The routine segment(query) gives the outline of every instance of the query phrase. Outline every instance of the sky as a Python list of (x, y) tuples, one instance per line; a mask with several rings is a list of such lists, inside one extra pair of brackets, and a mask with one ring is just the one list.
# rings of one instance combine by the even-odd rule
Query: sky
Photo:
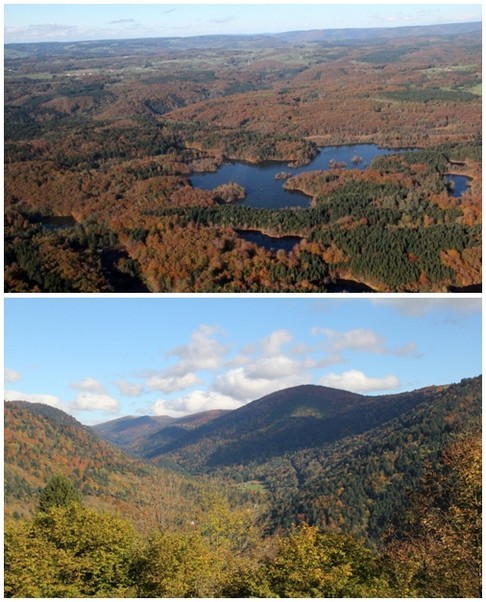
[(316, 384), (368, 394), (391, 394), (427, 386), (452, 383), (481, 374), (481, 300), (476, 298), (355, 298), (278, 297), (51, 298), (6, 298), (4, 314), (5, 399), (46, 403), (64, 410), (85, 424), (93, 424), (128, 415), (167, 415), (176, 417), (216, 408), (233, 409), (275, 391), (302, 384)]
[(298, 30), (321, 29), (379, 27), (469, 22), (481, 20), (481, 2), (462, 4), (450, 4), (446, 2), (424, 4), (412, 3), (404, 4), (392, 3), (347, 3), (333, 4), (325, 2), (303, 3), (215, 3), (135, 4), (121, 3), (95, 4), (87, 2), (81, 4), (67, 3), (53, 3), (49, 4), (9, 2), (4, 5), (4, 43), (21, 42), (66, 41), (191, 36), (197, 35), (273, 33)]

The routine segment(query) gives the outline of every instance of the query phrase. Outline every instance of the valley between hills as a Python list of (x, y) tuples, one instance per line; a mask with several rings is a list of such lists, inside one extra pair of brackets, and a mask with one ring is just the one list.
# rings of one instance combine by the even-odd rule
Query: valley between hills
[[(476, 292), (481, 290), (482, 153), (481, 22), (434, 26), (331, 30), (260, 35), (20, 44), (5, 44), (5, 292), (334, 292), (360, 290), (383, 292)], [(269, 165), (277, 165), (278, 180), (271, 195), (259, 183)], [(226, 169), (229, 176), (213, 186), (200, 184), (201, 176), (221, 175)], [(344, 159), (338, 158), (344, 147), (353, 148)]]
[[(326, 387), (306, 385), (278, 391), (232, 411), (212, 411), (176, 419), (162, 416), (125, 417), (91, 427), (84, 426), (66, 413), (46, 405), (17, 401), (5, 402), (6, 597), (480, 597), (481, 588), (481, 377), (393, 395), (365, 396)], [(46, 507), (47, 491), (55, 490), (56, 479), (66, 480), (63, 491), (75, 491), (74, 501)], [(92, 554), (100, 557), (95, 571)]]

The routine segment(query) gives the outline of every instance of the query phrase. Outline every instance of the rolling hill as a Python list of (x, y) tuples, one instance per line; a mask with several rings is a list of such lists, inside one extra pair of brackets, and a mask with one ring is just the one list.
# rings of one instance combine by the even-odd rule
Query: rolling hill
[(127, 416), (92, 426), (91, 430), (103, 439), (131, 453), (141, 456), (148, 456), (154, 447), (158, 448), (162, 444), (167, 445), (177, 440), (189, 431), (209, 422), (225, 413), (225, 410), (210, 410), (210, 411), (194, 414), (180, 418), (175, 418), (167, 416)]
[[(103, 440), (91, 430), (63, 411), (44, 404), (13, 401), (4, 404), (4, 431), (5, 513), (6, 517), (29, 517), (37, 505), (39, 492), (54, 475), (62, 475), (69, 478), (82, 495), (85, 504), (98, 509), (115, 511), (133, 519), (140, 526), (146, 526), (156, 520), (178, 521), (194, 506), (194, 502), (202, 488), (195, 481), (162, 468), (151, 466), (142, 460), (131, 457), (113, 445)], [(117, 426), (126, 424), (127, 420), (115, 421)], [(139, 420), (143, 425), (149, 421)]]
[[(142, 516), (144, 506), (170, 508), (173, 516), (190, 504), (210, 475), (231, 484), (235, 494), (254, 498), (268, 506), (267, 520), (271, 530), (285, 527), (302, 520), (329, 530), (349, 532), (377, 543), (391, 525), (406, 513), (415, 492), (421, 488), (428, 474), (438, 474), (445, 453), (454, 442), (481, 438), (481, 376), (454, 384), (430, 387), (397, 395), (365, 396), (326, 387), (304, 385), (275, 392), (235, 410), (206, 412), (179, 419), (144, 417), (129, 417), (88, 428), (60, 410), (40, 404), (8, 401), (5, 405), (5, 495), (7, 516), (28, 515), (35, 506), (38, 492), (54, 474), (63, 474), (72, 480), (91, 506), (118, 510), (129, 516)], [(93, 430), (130, 450), (131, 457), (99, 437)], [(193, 474), (191, 479), (166, 467)]]
[(168, 444), (165, 429), (149, 435), (150, 445), (138, 443), (152, 463), (174, 467), (195, 474), (215, 474), (237, 483), (241, 489), (265, 494), (269, 502), (269, 523), (273, 528), (288, 527), (298, 519), (335, 531), (349, 531), (376, 542), (395, 521), (400, 521), (427, 474), (436, 474), (449, 446), (456, 441), (480, 438), (482, 379), (477, 377), (449, 385), (435, 386), (396, 395), (365, 396), (325, 387), (304, 385), (273, 393), (184, 433)]
[(176, 420), (168, 416), (126, 416), (92, 426), (91, 429), (101, 438), (121, 448), (129, 449), (136, 446), (137, 441), (141, 438), (145, 438), (171, 424)]
[(167, 429), (152, 433), (149, 438), (150, 445), (138, 443), (143, 455), (153, 462), (163, 462), (169, 459), (185, 470), (198, 471), (251, 462), (263, 462), (280, 455), (336, 442), (346, 437), (357, 436), (380, 426), (423, 403), (430, 402), (443, 387), (433, 387), (396, 395), (366, 396), (326, 387), (311, 385), (302, 385), (273, 393), (185, 432), (179, 431), (179, 436), (171, 441), (167, 441)]

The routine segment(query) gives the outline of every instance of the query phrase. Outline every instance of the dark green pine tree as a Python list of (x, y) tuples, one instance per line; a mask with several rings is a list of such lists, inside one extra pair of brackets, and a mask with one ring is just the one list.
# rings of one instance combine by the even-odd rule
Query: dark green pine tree
[(80, 494), (75, 488), (71, 481), (65, 476), (59, 475), (51, 478), (44, 489), (41, 492), (39, 498), (38, 510), (42, 512), (46, 512), (52, 507), (61, 507), (66, 506), (73, 502), (81, 503), (82, 499)]

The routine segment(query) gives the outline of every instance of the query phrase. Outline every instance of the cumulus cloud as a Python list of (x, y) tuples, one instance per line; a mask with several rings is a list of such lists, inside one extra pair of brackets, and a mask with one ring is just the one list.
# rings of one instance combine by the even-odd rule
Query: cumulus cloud
[(256, 368), (249, 370), (245, 367), (231, 370), (221, 375), (216, 378), (213, 387), (214, 391), (233, 398), (243, 404), (278, 390), (304, 383), (306, 378), (302, 373), (298, 373), (276, 376), (268, 373), (264, 376), (265, 372), (258, 373)]
[(253, 379), (267, 379), (271, 380), (280, 379), (302, 374), (306, 368), (314, 367), (314, 362), (310, 361), (298, 361), (283, 355), (279, 355), (271, 358), (263, 358), (245, 367), (245, 372), (248, 378)]
[(339, 352), (347, 349), (351, 349), (375, 353), (383, 353), (385, 349), (385, 339), (372, 330), (362, 329), (356, 329), (345, 332), (337, 332), (330, 329), (315, 328), (311, 331), (313, 335), (324, 334), (329, 341), (332, 352)]
[(118, 389), (120, 394), (127, 397), (137, 397), (141, 396), (144, 391), (143, 385), (139, 383), (132, 383), (125, 381), (121, 380), (114, 383)]
[(387, 390), (395, 390), (400, 387), (400, 380), (394, 375), (387, 375), (381, 378), (369, 377), (362, 372), (357, 370), (350, 370), (341, 374), (331, 373), (320, 379), (319, 384), (325, 386), (341, 389), (358, 393), (366, 393)]
[(175, 399), (158, 399), (151, 407), (152, 412), (156, 415), (168, 415), (176, 417), (183, 416), (187, 414), (197, 413), (214, 409), (235, 409), (241, 405), (232, 397), (213, 391), (196, 390)]
[(148, 389), (159, 391), (167, 394), (172, 393), (193, 387), (203, 382), (197, 373), (201, 371), (213, 372), (221, 368), (227, 360), (228, 348), (216, 339), (215, 335), (220, 331), (218, 329), (207, 325), (200, 325), (191, 335), (187, 343), (169, 350), (166, 355), (169, 359), (174, 357), (176, 361), (161, 371), (143, 374), (145, 385)]
[(153, 376), (147, 379), (146, 384), (149, 388), (167, 393), (171, 393), (189, 388), (202, 382), (200, 378), (194, 373), (187, 373), (180, 376)]
[(6, 390), (4, 394), (4, 399), (7, 401), (24, 401), (32, 403), (41, 403), (52, 406), (59, 409), (65, 409), (63, 402), (57, 397), (53, 395), (47, 394), (38, 394), (26, 393), (14, 390)]
[(5, 368), (4, 371), (4, 380), (7, 384), (7, 382), (11, 383), (18, 382), (21, 378), (21, 376), (19, 372), (13, 369), (9, 368)]
[(107, 394), (92, 392), (79, 392), (70, 407), (75, 411), (93, 411), (100, 410), (117, 411), (119, 407), (119, 402), (114, 398)]
[(217, 370), (222, 364), (227, 351), (227, 347), (214, 338), (214, 334), (218, 332), (218, 329), (207, 325), (201, 325), (198, 329), (193, 332), (189, 341), (186, 345), (180, 346), (170, 350), (167, 354), (168, 357), (174, 357), (177, 359), (176, 363), (167, 370), (167, 375), (182, 376), (189, 372), (195, 372), (199, 370)]
[(293, 338), (290, 332), (284, 329), (282, 329), (273, 332), (268, 336), (261, 340), (261, 346), (262, 354), (267, 357), (276, 355), (280, 353), (283, 346), (293, 340)]
[(87, 377), (82, 380), (78, 382), (74, 382), (69, 385), (72, 388), (79, 391), (84, 392), (98, 393), (101, 394), (106, 392), (105, 387), (97, 380), (91, 377)]
[(118, 410), (119, 406), (118, 401), (109, 395), (86, 391), (80, 391), (72, 402), (65, 402), (55, 395), (26, 393), (11, 389), (5, 391), (4, 397), (6, 401), (25, 401), (31, 403), (40, 403), (48, 405), (64, 411), (68, 413), (74, 413), (78, 411), (86, 411), (107, 410), (111, 412)]

